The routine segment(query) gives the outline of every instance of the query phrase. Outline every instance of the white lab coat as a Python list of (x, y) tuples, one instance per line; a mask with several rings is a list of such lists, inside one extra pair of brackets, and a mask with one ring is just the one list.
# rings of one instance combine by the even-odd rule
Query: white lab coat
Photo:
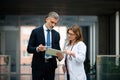
[[(84, 42), (81, 41), (79, 42), (73, 46), (72, 50), (75, 54), (76, 57), (74, 58), (73, 56), (71, 61), (69, 58), (69, 55), (67, 56), (68, 60), (68, 67), (70, 76), (70, 80), (87, 80), (86, 77), (84, 66), (84, 63), (86, 55), (86, 44), (85, 46)], [(72, 49), (70, 47), (72, 46), (66, 46), (70, 48), (67, 49)], [(67, 80), (66, 77), (66, 72), (65, 75), (65, 80)]]

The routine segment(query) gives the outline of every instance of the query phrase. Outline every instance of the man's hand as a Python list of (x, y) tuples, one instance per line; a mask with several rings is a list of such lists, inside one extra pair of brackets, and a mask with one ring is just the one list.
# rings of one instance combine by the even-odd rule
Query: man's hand
[(46, 46), (43, 46), (41, 43), (37, 48), (38, 53), (39, 52), (41, 51), (45, 51), (46, 50)]
[(64, 57), (62, 53), (58, 52), (56, 54), (58, 58), (59, 61), (61, 61)]

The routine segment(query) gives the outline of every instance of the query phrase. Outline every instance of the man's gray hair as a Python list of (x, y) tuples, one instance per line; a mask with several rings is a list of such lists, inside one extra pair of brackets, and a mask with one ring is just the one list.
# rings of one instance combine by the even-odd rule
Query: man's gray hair
[(52, 11), (51, 13), (50, 11), (46, 17), (52, 17), (56, 19), (59, 19), (59, 14), (56, 12)]

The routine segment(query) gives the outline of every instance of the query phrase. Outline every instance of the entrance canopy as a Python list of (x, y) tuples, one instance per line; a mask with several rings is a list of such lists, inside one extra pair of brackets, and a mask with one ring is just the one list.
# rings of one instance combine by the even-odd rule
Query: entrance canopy
[(56, 11), (60, 13), (58, 14), (65, 15), (101, 15), (112, 14), (116, 12), (118, 10), (120, 10), (120, 0), (1, 0), (0, 3), (0, 14), (4, 14), (5, 15), (10, 14), (14, 15), (12, 14), (28, 14), (33, 15), (37, 14), (39, 15), (46, 14), (50, 11)]

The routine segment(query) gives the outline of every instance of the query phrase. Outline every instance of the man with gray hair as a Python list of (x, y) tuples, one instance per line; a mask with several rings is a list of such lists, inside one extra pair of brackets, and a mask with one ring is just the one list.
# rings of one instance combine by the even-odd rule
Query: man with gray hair
[(54, 12), (49, 12), (47, 16), (45, 17), (52, 17), (59, 20), (59, 16), (58, 13), (57, 13), (53, 11)]
[(32, 63), (31, 68), (32, 66), (32, 80), (54, 80), (55, 74), (55, 69), (57, 68), (57, 64), (56, 57), (58, 60), (62, 60), (63, 56), (64, 55), (59, 55), (55, 56), (47, 54), (45, 52), (47, 48), (51, 48), (60, 50), (60, 43), (59, 45), (60, 39), (60, 35), (57, 31), (53, 29), (56, 24), (57, 24), (59, 20), (59, 16), (58, 13), (54, 12), (50, 12), (50, 14), (49, 12), (45, 19), (45, 24), (40, 27), (36, 28), (37, 29), (32, 30), (27, 48), (28, 53), (29, 53), (33, 54)]

